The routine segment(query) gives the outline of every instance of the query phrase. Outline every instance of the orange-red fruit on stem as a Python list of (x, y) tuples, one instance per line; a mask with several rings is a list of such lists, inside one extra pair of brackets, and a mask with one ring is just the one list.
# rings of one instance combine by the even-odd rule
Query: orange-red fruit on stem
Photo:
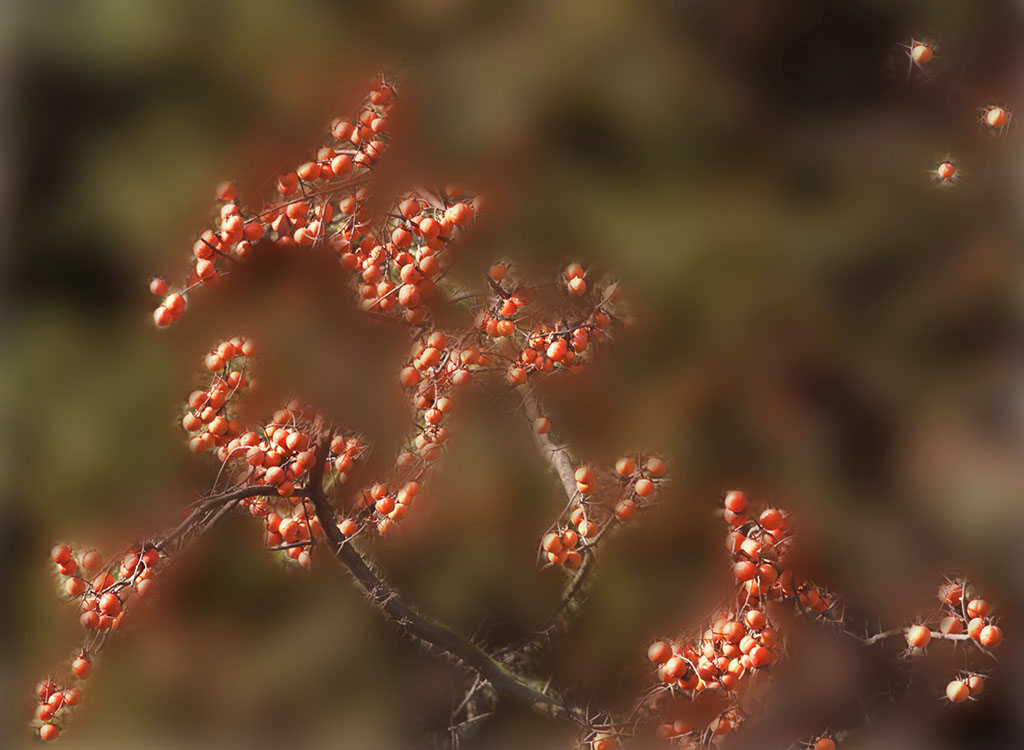
[(667, 464), (661, 457), (652, 456), (648, 458), (646, 465), (646, 470), (649, 475), (656, 478), (664, 475), (667, 470)]
[(651, 661), (659, 664), (663, 664), (671, 658), (672, 654), (672, 650), (669, 644), (663, 641), (657, 641), (648, 646), (647, 655)]
[(913, 45), (911, 51), (911, 56), (914, 62), (923, 65), (931, 61), (933, 54), (932, 49), (927, 45), (918, 43)]
[(982, 646), (991, 648), (999, 646), (1003, 639), (1003, 634), (1000, 627), (995, 625), (988, 625), (981, 630), (978, 639)]
[(931, 638), (931, 634), (928, 628), (923, 625), (918, 624), (911, 627), (906, 634), (906, 639), (909, 645), (918, 648), (925, 648), (930, 642)]
[(958, 680), (954, 680), (948, 683), (946, 690), (946, 695), (949, 700), (954, 703), (959, 703), (964, 701), (969, 697), (970, 693), (969, 687), (965, 682)]
[(91, 672), (91, 661), (81, 654), (72, 661), (72, 670), (76, 676), (81, 679), (87, 678)]
[(980, 617), (987, 617), (990, 612), (990, 606), (987, 600), (982, 599), (973, 599), (968, 602), (967, 609), (968, 615), (973, 618)]
[(545, 551), (556, 554), (563, 550), (562, 542), (559, 535), (554, 533), (547, 533), (542, 540), (542, 546)]
[(759, 522), (762, 527), (770, 531), (779, 529), (782, 525), (783, 521), (782, 515), (779, 510), (772, 508), (763, 511), (759, 518)]
[(742, 513), (746, 510), (748, 503), (745, 493), (741, 491), (731, 491), (726, 496), (723, 504), (726, 509), (736, 514)]

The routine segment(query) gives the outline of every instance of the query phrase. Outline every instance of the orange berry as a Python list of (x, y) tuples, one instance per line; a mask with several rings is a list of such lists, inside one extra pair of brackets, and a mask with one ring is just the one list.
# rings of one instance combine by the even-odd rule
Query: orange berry
[(985, 120), (988, 125), (994, 128), (1002, 128), (1009, 122), (1010, 116), (1008, 112), (1002, 108), (997, 106), (992, 106), (985, 111)]
[(969, 697), (970, 693), (969, 687), (965, 682), (958, 680), (954, 680), (948, 683), (946, 690), (946, 695), (949, 700), (954, 703), (959, 703), (964, 701)]
[(88, 571), (93, 572), (99, 570), (102, 564), (102, 558), (97, 550), (89, 550), (81, 556), (80, 562), (83, 568)]
[(961, 634), (964, 629), (963, 623), (959, 618), (950, 616), (942, 619), (939, 625), (939, 630), (944, 634)]
[(985, 679), (982, 675), (974, 674), (968, 678), (967, 683), (971, 697), (977, 695), (983, 692), (985, 684)]
[(644, 478), (640, 478), (634, 486), (634, 490), (639, 497), (648, 497), (654, 492), (655, 486), (651, 480)]
[(652, 456), (647, 459), (646, 466), (646, 470), (649, 475), (656, 478), (663, 476), (667, 470), (667, 464), (663, 459), (655, 456)]
[(748, 655), (752, 667), (757, 668), (761, 668), (769, 665), (772, 660), (772, 655), (771, 651), (763, 646), (755, 646)]
[(963, 588), (961, 584), (954, 582), (949, 582), (941, 585), (938, 590), (938, 597), (942, 603), (952, 606), (959, 606), (962, 600), (963, 592)]
[(746, 510), (748, 503), (745, 493), (741, 491), (731, 491), (726, 496), (724, 502), (725, 508), (735, 514), (741, 514)]
[(746, 614), (744, 619), (751, 630), (760, 630), (764, 628), (767, 622), (765, 614), (758, 610), (749, 610)]
[(991, 648), (999, 646), (1003, 639), (1003, 634), (1001, 628), (995, 625), (988, 625), (981, 630), (979, 635), (978, 640), (983, 646)]
[(929, 630), (926, 626), (918, 624), (911, 627), (906, 634), (906, 639), (909, 645), (913, 647), (922, 648), (926, 647), (930, 642), (931, 638), (931, 634)]
[(155, 324), (159, 327), (165, 327), (171, 324), (174, 320), (174, 316), (165, 306), (158, 306), (153, 313), (153, 319)]
[(967, 609), (968, 615), (973, 618), (979, 617), (983, 618), (988, 616), (990, 612), (990, 605), (986, 600), (978, 598), (980, 599), (973, 599), (968, 602)]
[(740, 561), (733, 566), (733, 573), (736, 578), (741, 581), (747, 581), (753, 579), (757, 574), (757, 566), (753, 563), (749, 561)]
[(636, 463), (632, 458), (626, 457), (622, 457), (615, 463), (615, 470), (618, 475), (625, 477), (631, 475), (636, 469)]
[(635, 517), (637, 510), (637, 505), (631, 498), (624, 498), (616, 504), (613, 511), (616, 519), (622, 522), (626, 522)]
[(588, 466), (581, 466), (574, 472), (575, 479), (578, 483), (587, 484), (592, 484), (596, 476), (594, 470)]
[(99, 601), (99, 608), (102, 614), (108, 615), (114, 617), (120, 614), (122, 610), (120, 601), (116, 594), (109, 592), (102, 595)]
[(656, 641), (650, 645), (647, 651), (648, 658), (653, 662), (660, 664), (666, 663), (672, 657), (672, 650), (668, 643), (661, 641)]
[(91, 672), (91, 661), (81, 654), (72, 661), (72, 670), (76, 676), (81, 679), (87, 678)]
[(219, 183), (216, 187), (215, 194), (218, 201), (233, 201), (237, 196), (237, 190), (232, 181), (224, 181)]
[(983, 619), (979, 617), (975, 617), (968, 622), (967, 629), (967, 633), (969, 637), (975, 640), (978, 640), (981, 632), (985, 626), (985, 623)]
[(542, 540), (542, 547), (545, 551), (556, 554), (564, 549), (559, 535), (554, 533), (547, 533)]
[(777, 509), (771, 508), (763, 511), (759, 518), (759, 522), (762, 527), (770, 531), (779, 529), (783, 523), (783, 518), (781, 513)]
[(933, 58), (933, 50), (927, 45), (920, 43), (915, 43), (911, 49), (911, 56), (914, 62), (921, 65), (927, 64)]

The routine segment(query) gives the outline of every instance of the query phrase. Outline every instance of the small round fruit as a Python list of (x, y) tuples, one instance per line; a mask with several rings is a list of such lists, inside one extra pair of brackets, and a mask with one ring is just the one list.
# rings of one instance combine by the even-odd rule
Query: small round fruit
[(90, 660), (83, 655), (80, 655), (73, 660), (72, 665), (72, 670), (78, 679), (85, 679), (90, 675), (92, 666)]
[(973, 599), (968, 602), (967, 609), (968, 615), (973, 618), (979, 617), (983, 618), (988, 616), (990, 613), (990, 606), (987, 600), (982, 599)]
[(781, 512), (775, 508), (770, 508), (761, 513), (759, 520), (760, 525), (764, 528), (770, 531), (779, 529), (783, 523), (783, 518)]
[(542, 548), (547, 552), (557, 554), (562, 551), (563, 547), (559, 534), (554, 533), (547, 533), (542, 540)]
[(964, 701), (969, 697), (970, 693), (968, 685), (964, 682), (960, 680), (954, 680), (948, 683), (946, 690), (946, 695), (949, 700), (954, 703), (959, 703)]
[(656, 456), (652, 456), (647, 459), (645, 467), (648, 474), (652, 477), (658, 478), (664, 475), (667, 470), (667, 463), (661, 458)]
[(726, 496), (723, 504), (726, 509), (736, 514), (741, 514), (746, 510), (748, 503), (745, 493), (741, 491), (731, 491)]
[(634, 487), (636, 494), (641, 497), (648, 497), (654, 492), (655, 486), (649, 479), (644, 478), (637, 480), (637, 481)]
[(985, 684), (985, 679), (983, 675), (974, 674), (967, 679), (967, 683), (971, 696), (975, 696), (980, 694), (983, 692)]
[(931, 61), (933, 57), (933, 51), (928, 45), (917, 43), (911, 47), (911, 56), (914, 62), (920, 65), (924, 65)]
[(995, 625), (988, 625), (983, 628), (980, 633), (978, 639), (981, 644), (986, 647), (991, 648), (999, 646), (1003, 639), (1003, 634), (1001, 628)]
[(663, 664), (671, 658), (672, 654), (672, 650), (669, 644), (663, 641), (657, 641), (648, 646), (647, 655), (651, 661), (659, 664)]
[(930, 642), (931, 638), (931, 634), (928, 628), (923, 625), (918, 624), (911, 627), (906, 634), (906, 639), (909, 645), (913, 647), (922, 648), (926, 647)]
[(630, 476), (636, 469), (636, 463), (632, 458), (626, 457), (622, 457), (615, 463), (615, 470), (617, 474), (623, 477)]

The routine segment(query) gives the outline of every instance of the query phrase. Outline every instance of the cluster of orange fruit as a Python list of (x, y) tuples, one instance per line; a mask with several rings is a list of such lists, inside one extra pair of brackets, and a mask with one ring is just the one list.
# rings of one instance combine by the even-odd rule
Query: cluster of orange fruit
[[(598, 474), (592, 466), (581, 466), (576, 469), (574, 476), (580, 499), (569, 508), (568, 524), (560, 524), (542, 537), (541, 546), (548, 563), (574, 569), (582, 563), (582, 554), (576, 549), (581, 542), (585, 545), (597, 537), (607, 519), (609, 503), (594, 497), (597, 488)], [(624, 523), (632, 519), (645, 502), (655, 493), (657, 486), (667, 472), (667, 463), (658, 456), (641, 456), (639, 460), (626, 456), (617, 460), (614, 470), (618, 491), (616, 500), (611, 509), (611, 515), (620, 522)], [(542, 435), (550, 431), (550, 419), (541, 416), (534, 420), (534, 429)]]
[[(991, 135), (998, 136), (1006, 132), (1013, 118), (1012, 112), (1002, 105), (990, 104), (980, 108), (979, 121), (982, 127)], [(923, 71), (927, 71), (934, 62), (936, 55), (935, 45), (931, 42), (925, 41), (911, 40), (910, 45), (904, 45), (911, 69), (915, 66)], [(956, 164), (950, 159), (943, 159), (934, 169), (933, 176), (935, 180), (941, 183), (950, 183), (959, 179), (959, 170)]]

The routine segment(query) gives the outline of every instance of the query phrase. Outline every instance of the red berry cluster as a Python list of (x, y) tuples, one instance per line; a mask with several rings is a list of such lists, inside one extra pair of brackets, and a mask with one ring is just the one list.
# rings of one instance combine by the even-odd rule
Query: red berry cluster
[[(541, 544), (548, 563), (574, 569), (582, 563), (582, 555), (576, 548), (581, 544), (584, 552), (595, 545), (611, 517), (622, 523), (632, 520), (639, 509), (649, 502), (667, 471), (667, 465), (663, 458), (652, 456), (635, 458), (627, 456), (617, 460), (612, 473), (615, 493), (597, 494), (598, 473), (591, 466), (579, 466), (574, 474), (579, 499), (569, 506), (569, 524), (560, 524), (542, 537)], [(534, 429), (540, 434), (548, 434), (551, 422), (545, 416), (534, 419)]]
[[(725, 607), (713, 615), (702, 634), (652, 642), (646, 655), (657, 665), (657, 678), (663, 686), (662, 717), (656, 733), (662, 738), (687, 743), (707, 740), (733, 731), (747, 718), (739, 706), (741, 693), (781, 658), (785, 651), (785, 637), (773, 610), (781, 602), (797, 600), (806, 607), (819, 612), (828, 609), (830, 599), (814, 585), (795, 574), (791, 564), (793, 533), (791, 516), (778, 508), (766, 508), (754, 518), (746, 494), (735, 490), (725, 495), (723, 515), (730, 528), (726, 540), (732, 563), (732, 575), (736, 582)], [(695, 708), (702, 693), (716, 696), (715, 702), (703, 702), (700, 709)], [(716, 708), (708, 715), (708, 705)]]
[(35, 718), (38, 723), (38, 736), (45, 741), (55, 740), (59, 735), (69, 710), (80, 704), (82, 696), (81, 689), (77, 684), (86, 679), (91, 672), (92, 663), (86, 652), (82, 651), (71, 660), (68, 671), (67, 681), (61, 687), (51, 678), (44, 679), (36, 686), (36, 695), (39, 701), (35, 713)]
[(193, 391), (188, 398), (186, 411), (182, 419), (182, 426), (188, 433), (195, 433), (189, 443), (189, 449), (196, 454), (216, 447), (222, 461), (238, 450), (239, 445), (248, 446), (249, 442), (237, 440), (243, 431), (239, 420), (230, 418), (228, 411), (229, 403), (238, 391), (243, 391), (250, 385), (244, 373), (249, 360), (255, 353), (255, 346), (250, 340), (237, 336), (221, 343), (207, 354), (204, 359), (205, 368), (215, 375), (207, 389)]
[[(63, 587), (66, 594), (72, 598), (81, 599), (81, 610), (80, 623), (85, 629), (113, 630), (119, 626), (123, 612), (122, 598), (133, 592), (143, 598), (152, 593), (153, 581), (153, 569), (160, 560), (160, 551), (153, 546), (138, 546), (131, 549), (123, 556), (118, 566), (104, 570), (103, 559), (95, 549), (85, 551), (76, 558), (68, 544), (58, 544), (52, 551), (52, 558), (56, 564), (58, 572), (65, 577)], [(80, 577), (76, 572), (89, 574), (87, 578)]]
[(411, 194), (397, 202), (397, 214), (392, 214), (379, 233), (374, 233), (369, 226), (356, 224), (342, 226), (332, 238), (332, 243), (339, 252), (343, 268), (358, 272), (360, 281), (358, 289), (364, 309), (391, 312), (400, 306), (407, 322), (418, 325), (426, 316), (422, 304), (434, 295), (436, 279), (451, 265), (450, 247), (456, 228), (471, 223), (475, 214), (472, 199), (464, 198), (453, 203), (447, 202), (462, 195), (461, 186), (448, 186), (439, 197), (424, 191)]
[[(338, 117), (331, 122), (328, 143), (317, 149), (314, 158), (280, 174), (276, 181), (276, 193), (288, 200), (276, 201), (263, 209), (248, 209), (238, 202), (238, 190), (232, 182), (222, 182), (214, 192), (220, 204), (216, 226), (202, 232), (192, 246), (193, 259), (183, 289), (167, 295), (168, 283), (159, 277), (151, 282), (150, 289), (157, 297), (166, 295), (153, 314), (154, 323), (162, 327), (177, 321), (185, 311), (187, 294), (199, 285), (212, 286), (219, 284), (229, 264), (250, 258), (256, 242), (267, 240), (283, 248), (307, 247), (328, 236), (345, 237), (346, 233), (332, 226), (332, 221), (349, 228), (349, 240), (364, 215), (365, 192), (356, 191), (337, 201), (337, 194), (348, 191), (367, 179), (369, 170), (387, 149), (389, 116), (394, 105), (393, 85), (379, 79), (360, 108), (356, 122)], [(335, 204), (336, 200), (341, 217), (335, 219)]]
[[(63, 587), (68, 596), (79, 601), (80, 625), (97, 636), (119, 628), (130, 602), (137, 598), (146, 598), (154, 593), (154, 569), (162, 558), (159, 550), (151, 544), (137, 545), (105, 564), (99, 552), (94, 549), (87, 550), (76, 556), (68, 544), (57, 544), (50, 553), (59, 573), (65, 577)], [(39, 702), (35, 714), (40, 739), (49, 741), (57, 738), (67, 718), (68, 709), (78, 705), (81, 699), (81, 688), (72, 683), (88, 678), (92, 668), (89, 646), (83, 648), (69, 663), (65, 683), (60, 687), (53, 678), (44, 679), (37, 687)], [(86, 573), (86, 578), (75, 574)]]
[[(940, 608), (933, 616), (915, 624), (906, 630), (905, 636), (910, 649), (924, 649), (935, 639), (966, 640), (986, 651), (999, 647), (1003, 641), (1003, 630), (997, 625), (989, 602), (979, 596), (965, 580), (949, 579), (940, 585), (937, 592)], [(961, 673), (946, 685), (946, 696), (950, 702), (959, 703), (980, 694), (984, 689), (985, 675), (969, 670)]]
[[(508, 264), (498, 263), (490, 268), (489, 275), (496, 298), (491, 306), (479, 316), (477, 323), (479, 329), (492, 339), (513, 338), (520, 335), (525, 343), (508, 367), (507, 376), (509, 383), (516, 386), (524, 384), (531, 372), (548, 373), (558, 370), (567, 370), (581, 364), (581, 358), (590, 343), (601, 340), (612, 319), (604, 307), (621, 300), (621, 291), (616, 283), (609, 284), (602, 300), (598, 301), (588, 315), (571, 324), (566, 321), (556, 325), (540, 322), (524, 328), (522, 311), (535, 297), (534, 289), (522, 283), (512, 284), (508, 290), (502, 284), (508, 276)], [(587, 290), (582, 267), (574, 263), (566, 268), (567, 289), (572, 296), (583, 296)]]

